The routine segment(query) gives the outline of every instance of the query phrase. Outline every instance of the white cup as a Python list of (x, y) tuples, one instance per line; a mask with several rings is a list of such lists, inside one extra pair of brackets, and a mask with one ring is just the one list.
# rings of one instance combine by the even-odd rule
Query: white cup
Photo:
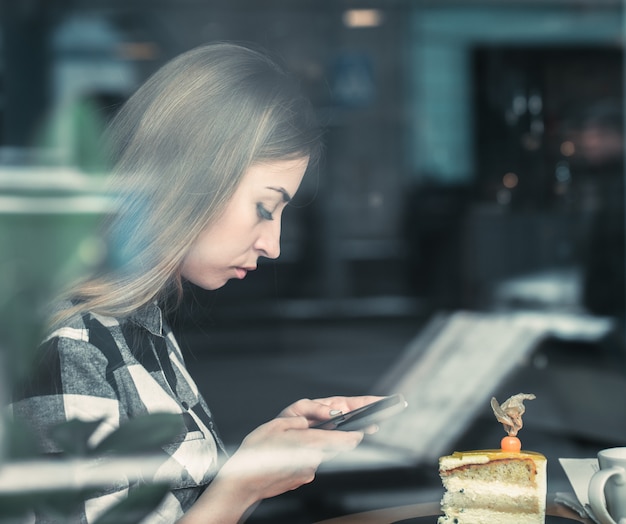
[(600, 469), (593, 475), (589, 485), (588, 492), (589, 501), (594, 514), (601, 524), (626, 524), (626, 447), (617, 447), (601, 450), (597, 455)]

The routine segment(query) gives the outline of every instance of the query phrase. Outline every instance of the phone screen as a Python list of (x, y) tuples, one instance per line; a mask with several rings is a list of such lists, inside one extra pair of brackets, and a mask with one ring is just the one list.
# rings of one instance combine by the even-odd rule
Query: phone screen
[(407, 402), (401, 394), (395, 394), (382, 399), (352, 411), (345, 414), (341, 414), (326, 421), (324, 421), (312, 426), (312, 428), (321, 429), (351, 431), (364, 429), (404, 410), (407, 406)]

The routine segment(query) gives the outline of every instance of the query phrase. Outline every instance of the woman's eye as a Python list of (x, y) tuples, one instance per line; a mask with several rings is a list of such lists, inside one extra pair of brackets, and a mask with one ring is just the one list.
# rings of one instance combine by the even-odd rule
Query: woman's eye
[(258, 205), (257, 203), (257, 212), (260, 218), (266, 220), (273, 220), (273, 214), (266, 209), (265, 209), (263, 205), (259, 203)]

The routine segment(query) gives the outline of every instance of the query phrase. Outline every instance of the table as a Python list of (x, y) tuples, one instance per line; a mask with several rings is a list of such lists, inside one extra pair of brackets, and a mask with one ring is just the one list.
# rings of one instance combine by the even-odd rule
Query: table
[[(429, 516), (436, 516), (440, 514), (440, 510), (439, 501), (434, 501), (369, 511), (323, 520), (316, 524), (390, 524), (407, 519)], [(554, 496), (549, 494), (546, 509), (547, 515), (552, 516), (564, 517), (574, 521), (589, 524), (593, 524), (591, 520), (583, 518), (568, 508), (554, 502)]]

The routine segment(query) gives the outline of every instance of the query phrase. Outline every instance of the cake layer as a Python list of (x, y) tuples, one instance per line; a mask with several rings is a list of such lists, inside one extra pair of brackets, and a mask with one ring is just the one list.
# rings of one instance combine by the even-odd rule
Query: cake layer
[(545, 497), (539, 494), (536, 489), (522, 489), (514, 485), (478, 482), (470, 484), (466, 483), (454, 482), (448, 488), (441, 501), (442, 507), (452, 507), (465, 509), (477, 507), (488, 509), (494, 511), (500, 511), (518, 513), (539, 512), (545, 509)]
[(537, 484), (537, 464), (532, 458), (521, 458), (515, 459), (507, 458), (503, 458), (480, 464), (467, 464), (451, 469), (441, 471), (442, 481), (446, 487), (446, 479), (452, 476), (462, 481), (470, 481), (497, 482), (515, 485), (521, 487), (535, 487)]
[(510, 459), (516, 460), (525, 459), (529, 459), (536, 463), (546, 462), (545, 455), (531, 451), (513, 452), (508, 452), (493, 449), (495, 450), (479, 450), (459, 452), (454, 452), (452, 455), (441, 457), (439, 463), (440, 473), (469, 465), (482, 464), (486, 464), (491, 461)]
[(444, 516), (439, 517), (437, 523), (440, 524), (545, 524), (545, 514), (526, 514), (499, 512), (488, 511), (479, 509), (473, 509), (460, 513), (450, 513)]

